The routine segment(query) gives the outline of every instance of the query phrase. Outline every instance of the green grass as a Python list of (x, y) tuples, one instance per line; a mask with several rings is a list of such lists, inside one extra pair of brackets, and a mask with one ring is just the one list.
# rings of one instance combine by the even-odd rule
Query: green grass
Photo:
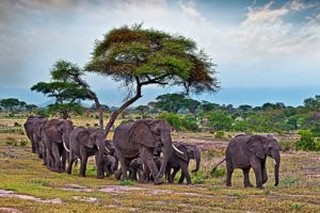
[[(288, 152), (282, 153), (282, 163), (280, 169), (280, 183), (278, 187), (273, 186), (273, 164), (271, 160), (267, 160), (267, 167), (269, 179), (263, 190), (243, 187), (243, 178), (241, 170), (235, 170), (233, 176), (232, 187), (225, 187), (225, 164), (220, 165), (214, 176), (209, 175), (212, 167), (223, 158), (223, 152), (227, 143), (223, 141), (216, 141), (210, 135), (190, 133), (173, 134), (174, 139), (189, 142), (193, 140), (202, 144), (207, 144), (202, 153), (202, 159), (200, 171), (196, 174), (191, 174), (194, 185), (181, 184), (169, 184), (157, 185), (126, 181), (117, 181), (113, 176), (103, 179), (97, 179), (93, 158), (90, 158), (85, 179), (78, 176), (80, 167), (75, 167), (71, 175), (64, 173), (55, 173), (50, 171), (42, 164), (42, 160), (38, 159), (36, 155), (31, 153), (30, 143), (20, 144), (24, 141), (27, 141), (26, 136), (16, 133), (0, 133), (0, 190), (11, 190), (17, 195), (31, 196), (48, 202), (44, 203), (24, 199), (20, 197), (0, 197), (0, 207), (14, 208), (24, 212), (154, 212), (320, 212), (320, 177), (316, 176), (320, 173), (319, 162), (320, 154), (303, 152)], [(48, 201), (60, 199), (63, 204), (55, 204)], [(250, 175), (251, 183), (256, 183), (252, 170)], [(76, 190), (69, 185), (80, 186), (80, 190)], [(7, 143), (7, 141), (17, 142), (18, 145)], [(9, 128), (17, 128), (9, 123)], [(20, 119), (19, 123), (24, 123)], [(90, 203), (90, 199), (95, 201)]]

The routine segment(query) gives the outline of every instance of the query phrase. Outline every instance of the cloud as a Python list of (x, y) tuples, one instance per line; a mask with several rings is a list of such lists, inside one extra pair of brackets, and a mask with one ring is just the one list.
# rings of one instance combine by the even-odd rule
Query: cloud
[[(0, 1), (0, 42), (2, 46), (0, 50), (0, 74), (11, 72), (17, 76), (28, 73), (25, 78), (21, 78), (18, 85), (28, 87), (40, 80), (46, 80), (50, 69), (55, 60), (62, 58), (83, 65), (88, 61), (94, 44), (95, 39), (101, 39), (103, 34), (115, 27), (143, 22), (143, 27), (154, 28), (175, 34), (180, 34), (195, 40), (200, 48), (204, 48), (217, 65), (223, 87), (238, 84), (265, 84), (252, 76), (261, 76), (265, 79), (268, 73), (286, 76), (293, 72), (297, 73), (299, 70), (287, 70), (286, 65), (291, 63), (301, 70), (304, 66), (313, 68), (303, 70), (307, 72), (313, 72), (319, 67), (320, 53), (320, 29), (319, 25), (320, 17), (317, 10), (318, 5), (297, 0), (289, 1), (280, 6), (272, 1), (264, 5), (253, 4), (247, 7), (243, 19), (236, 23), (224, 23), (222, 19), (214, 20), (200, 10), (199, 4), (204, 2), (188, 0), (173, 1), (159, 0), (81, 0), (77, 1), (71, 0), (62, 1), (54, 0), (43, 1), (39, 0), (15, 0), (11, 1)], [(95, 88), (113, 87), (118, 85), (103, 78), (96, 78), (96, 76), (88, 76), (88, 81)], [(298, 23), (290, 19), (293, 15), (303, 16), (308, 9), (307, 18)], [(5, 82), (0, 78), (0, 84), (10, 87), (18, 84), (9, 82), (9, 73)], [(288, 78), (278, 79), (279, 84), (284, 83)], [(220, 8), (211, 8), (213, 12)]]

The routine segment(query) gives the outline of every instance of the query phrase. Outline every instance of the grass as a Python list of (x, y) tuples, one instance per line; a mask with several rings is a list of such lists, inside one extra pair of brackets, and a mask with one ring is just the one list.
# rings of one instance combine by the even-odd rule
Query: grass
[[(192, 174), (193, 185), (165, 184), (161, 185), (145, 184), (134, 182), (120, 182), (111, 177), (103, 179), (96, 179), (96, 171), (92, 157), (90, 158), (86, 178), (78, 177), (79, 167), (74, 168), (72, 175), (51, 172), (42, 165), (42, 161), (35, 155), (31, 153), (30, 143), (24, 144), (27, 138), (17, 132), (0, 132), (0, 208), (4, 207), (17, 209), (23, 212), (163, 212), (320, 212), (320, 169), (319, 165), (320, 154), (313, 152), (298, 152), (294, 151), (282, 152), (282, 163), (280, 169), (280, 183), (278, 187), (273, 186), (273, 165), (271, 160), (267, 160), (267, 167), (269, 175), (269, 179), (264, 189), (248, 188), (243, 187), (243, 178), (241, 170), (235, 170), (233, 176), (232, 187), (225, 187), (225, 164), (220, 165), (215, 176), (211, 176), (210, 172), (213, 166), (222, 159), (226, 141), (216, 141), (212, 135), (189, 133), (174, 133), (172, 137), (176, 140), (199, 144), (202, 150), (202, 159), (200, 171), (196, 175)], [(13, 126), (14, 122), (22, 124), (25, 120), (0, 119), (0, 128), (20, 128)], [(90, 118), (80, 119), (73, 123), (93, 123), (97, 121)], [(15, 196), (1, 197), (1, 190), (11, 190)], [(254, 185), (255, 180), (252, 170), (249, 177)], [(37, 198), (37, 201), (25, 199), (31, 197)], [(195, 167), (192, 160), (190, 170)], [(69, 185), (79, 186), (79, 188), (73, 188)]]

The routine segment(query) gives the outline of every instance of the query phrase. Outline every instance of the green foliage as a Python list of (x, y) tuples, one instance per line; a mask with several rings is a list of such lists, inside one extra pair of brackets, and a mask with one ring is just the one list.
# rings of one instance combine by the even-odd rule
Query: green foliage
[(66, 118), (70, 117), (71, 112), (81, 113), (81, 108), (79, 103), (81, 100), (92, 99), (96, 97), (95, 95), (88, 87), (79, 77), (82, 73), (79, 67), (75, 64), (62, 60), (58, 60), (53, 66), (51, 70), (51, 74), (53, 81), (48, 83), (44, 82), (39, 82), (31, 87), (32, 91), (40, 92), (44, 94), (48, 97), (55, 98), (55, 103), (50, 105), (48, 108), (49, 113), (58, 112), (61, 114), (61, 117)]
[(217, 131), (215, 133), (215, 138), (220, 139), (224, 138), (225, 136), (225, 132), (221, 130)]
[(225, 113), (225, 112), (216, 111), (208, 114), (207, 117), (209, 122), (210, 128), (214, 129), (215, 130), (230, 130), (232, 127), (232, 118)]
[(151, 84), (183, 86), (187, 92), (201, 93), (202, 92), (214, 92), (219, 87), (217, 80), (213, 75), (215, 72), (213, 62), (201, 51), (197, 51), (196, 43), (192, 40), (179, 35), (173, 35), (160, 31), (152, 29), (142, 29), (142, 25), (136, 26), (129, 27), (126, 26), (113, 29), (106, 34), (103, 40), (97, 41), (93, 53), (93, 57), (86, 67), (86, 71), (95, 72), (107, 75), (118, 81), (122, 81), (124, 86), (127, 86), (128, 91), (133, 91), (130, 89), (133, 84), (143, 83), (143, 85)]
[(195, 173), (192, 177), (192, 183), (195, 184), (203, 184), (205, 181), (201, 172), (199, 172)]
[(121, 180), (119, 184), (125, 186), (132, 186), (133, 185), (133, 181), (129, 179), (125, 180)]
[(217, 168), (215, 171), (211, 170), (210, 173), (211, 176), (214, 177), (224, 177), (226, 174), (226, 170), (223, 168)]
[(198, 126), (197, 121), (193, 116), (187, 115), (181, 115), (173, 113), (163, 113), (159, 115), (158, 114), (158, 118), (164, 119), (169, 123), (171, 127), (178, 131), (188, 130), (189, 131), (197, 131), (199, 127)]
[(290, 208), (291, 210), (299, 212), (302, 211), (303, 207), (307, 204), (301, 203), (292, 203), (291, 205), (290, 203)]
[(26, 107), (27, 104), (25, 102), (18, 100), (20, 99), (12, 98), (8, 98), (6, 99), (1, 99), (0, 102), (0, 108), (2, 108), (9, 111), (11, 113), (10, 116), (14, 117), (15, 112), (21, 110)]
[(318, 151), (320, 150), (320, 146), (319, 142), (315, 140), (315, 138), (313, 134), (310, 130), (301, 130), (297, 133), (300, 135), (300, 140), (296, 143), (296, 147), (298, 150), (311, 151)]

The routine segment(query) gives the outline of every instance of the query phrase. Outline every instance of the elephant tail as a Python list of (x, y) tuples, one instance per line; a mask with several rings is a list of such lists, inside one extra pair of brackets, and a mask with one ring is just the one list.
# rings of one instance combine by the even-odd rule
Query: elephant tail
[(211, 175), (212, 174), (215, 172), (219, 165), (220, 165), (227, 159), (225, 158), (221, 161), (214, 167), (213, 168), (211, 171)]

